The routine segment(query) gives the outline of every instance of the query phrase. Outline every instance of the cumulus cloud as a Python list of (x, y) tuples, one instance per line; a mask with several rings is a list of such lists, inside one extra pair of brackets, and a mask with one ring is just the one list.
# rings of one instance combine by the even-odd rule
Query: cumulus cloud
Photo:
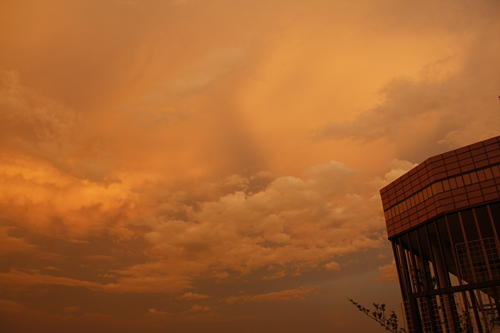
[(372, 188), (380, 189), (384, 187), (401, 176), (409, 171), (413, 168), (417, 166), (417, 164), (395, 158), (387, 163), (383, 172), (383, 176), (375, 177), (369, 182)]
[[(113, 233), (129, 232), (134, 228), (142, 231), (134, 236), (143, 236), (147, 242), (143, 248), (150, 261), (113, 271), (114, 281), (104, 284), (13, 271), (2, 277), (5, 281), (13, 281), (17, 275), (24, 284), (55, 284), (81, 286), (91, 289), (114, 293), (178, 293), (193, 287), (193, 282), (202, 276), (218, 280), (248, 275), (262, 268), (274, 266), (274, 271), (263, 280), (278, 279), (316, 269), (322, 265), (329, 270), (337, 270), (341, 267), (332, 258), (366, 249), (382, 247), (384, 243), (383, 222), (379, 200), (372, 199), (378, 189), (363, 180), (364, 175), (338, 162), (332, 161), (327, 164), (314, 166), (305, 172), (307, 179), (289, 176), (276, 178), (264, 189), (254, 192), (235, 191), (222, 196), (216, 201), (190, 201), (187, 195), (143, 192), (138, 198), (153, 198), (143, 218), (124, 219), (121, 224), (86, 225), (85, 228), (108, 228)], [(116, 260), (112, 255), (85, 255), (84, 260), (106, 262)], [(232, 176), (239, 183), (249, 184), (255, 177)], [(185, 293), (180, 299), (196, 299), (207, 296), (193, 293)], [(98, 220), (105, 210), (100, 206), (94, 215)], [(110, 205), (109, 209), (112, 213), (116, 208)], [(93, 210), (85, 209), (87, 214)], [(71, 215), (66, 211), (66, 218)]]
[(60, 271), (60, 269), (52, 266), (45, 266), (47, 267), (42, 267), (47, 270)]
[[(315, 166), (306, 172), (310, 179), (305, 180), (294, 177), (278, 177), (265, 190), (249, 195), (239, 191), (225, 195), (217, 201), (199, 203), (197, 208), (185, 211), (185, 219), (157, 216), (150, 232), (144, 236), (153, 246), (152, 262), (131, 267), (119, 273), (131, 276), (120, 280), (115, 287), (132, 291), (142, 285), (142, 290), (166, 290), (164, 279), (172, 278), (177, 281), (176, 276), (183, 281), (178, 287), (189, 287), (190, 279), (201, 274), (215, 278), (223, 272), (228, 276), (249, 274), (262, 267), (278, 265), (282, 268), (265, 279), (274, 279), (312, 269), (319, 264), (340, 255), (383, 246), (383, 225), (379, 201), (370, 200), (373, 189), (363, 189), (370, 193), (367, 199), (349, 191), (354, 189), (346, 183), (357, 173), (337, 161), (328, 164)], [(335, 197), (343, 204), (332, 203)], [(176, 284), (169, 283), (170, 288)]]
[(396, 281), (398, 280), (398, 276), (397, 271), (395, 264), (395, 263), (394, 259), (391, 264), (388, 264), (383, 266), (379, 266), (378, 269), (378, 276), (369, 279), (377, 281), (381, 283), (385, 283), (389, 282)]
[(340, 270), (341, 268), (339, 263), (335, 262), (331, 262), (324, 265), (324, 267), (328, 270)]

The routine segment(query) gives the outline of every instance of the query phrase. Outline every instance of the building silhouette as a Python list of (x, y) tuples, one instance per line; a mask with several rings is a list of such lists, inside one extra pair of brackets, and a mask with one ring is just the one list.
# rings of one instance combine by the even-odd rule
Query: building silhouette
[(431, 157), (381, 190), (381, 194), (389, 239), (392, 244), (403, 300), (403, 307), (409, 332), (475, 332), (486, 333), (500, 330), (500, 258), (499, 249), (500, 221), (500, 136), (439, 155)]

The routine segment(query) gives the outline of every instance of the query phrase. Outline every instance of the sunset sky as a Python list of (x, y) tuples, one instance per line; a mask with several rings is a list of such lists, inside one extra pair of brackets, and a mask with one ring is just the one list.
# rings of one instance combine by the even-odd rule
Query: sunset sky
[(401, 313), (401, 297), (385, 227), (379, 190), (427, 157), (500, 134), (500, 0), (166, 0), (162, 1), (106, 0), (1, 0), (0, 9), (0, 331), (7, 333), (118, 332), (122, 333), (197, 332), (385, 332), (345, 299), (352, 298), (367, 306), (378, 301)]

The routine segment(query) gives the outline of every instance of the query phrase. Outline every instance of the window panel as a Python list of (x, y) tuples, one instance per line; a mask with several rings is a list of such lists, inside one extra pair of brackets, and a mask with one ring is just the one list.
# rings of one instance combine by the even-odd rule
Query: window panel
[(470, 177), (470, 175), (468, 174), (464, 174), (463, 177), (464, 183), (466, 186), (471, 184), (472, 183)]
[(497, 234), (498, 235), (500, 235), (500, 203), (489, 204), (494, 224)]
[(469, 209), (459, 213), (462, 217), (462, 221), (467, 241), (467, 242), (480, 239), (479, 238), (479, 236), (478, 232), (472, 211), (473, 210)]
[(486, 206), (482, 206), (475, 209), (475, 211), (479, 228), (481, 232), (481, 238), (485, 238), (494, 237), (494, 233), (492, 223), (490, 220), (489, 214)]
[(471, 172), (470, 175), (471, 181), (473, 184), (478, 182), (478, 180), (476, 172)]
[(448, 221), (450, 232), (452, 236), (453, 242), (455, 245), (459, 243), (463, 243), (464, 242), (464, 238), (460, 222), (458, 215), (458, 213), (448, 214)]
[(453, 189), (457, 188), (457, 184), (455, 178), (450, 178), (452, 179), (449, 179), (451, 189)]
[(477, 175), (480, 182), (481, 180), (481, 182), (486, 180), (486, 178), (483, 170), (479, 170), (478, 172), (477, 170)]
[(500, 171), (498, 166), (495, 166), (493, 167), (492, 168), (493, 175), (495, 178), (500, 177)]

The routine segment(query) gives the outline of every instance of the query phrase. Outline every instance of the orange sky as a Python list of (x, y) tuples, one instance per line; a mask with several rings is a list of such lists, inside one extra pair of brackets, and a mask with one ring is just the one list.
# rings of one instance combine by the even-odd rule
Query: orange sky
[(466, 1), (332, 0), (298, 0), (32, 1), (1, 1), (0, 6), (0, 312), (0, 330), (9, 332), (225, 332), (365, 332), (378, 327), (349, 304), (346, 296), (366, 305), (379, 301), (400, 312), (400, 300), (378, 190), (429, 156), (500, 134), (500, 22), (500, 3), (495, 0)]

